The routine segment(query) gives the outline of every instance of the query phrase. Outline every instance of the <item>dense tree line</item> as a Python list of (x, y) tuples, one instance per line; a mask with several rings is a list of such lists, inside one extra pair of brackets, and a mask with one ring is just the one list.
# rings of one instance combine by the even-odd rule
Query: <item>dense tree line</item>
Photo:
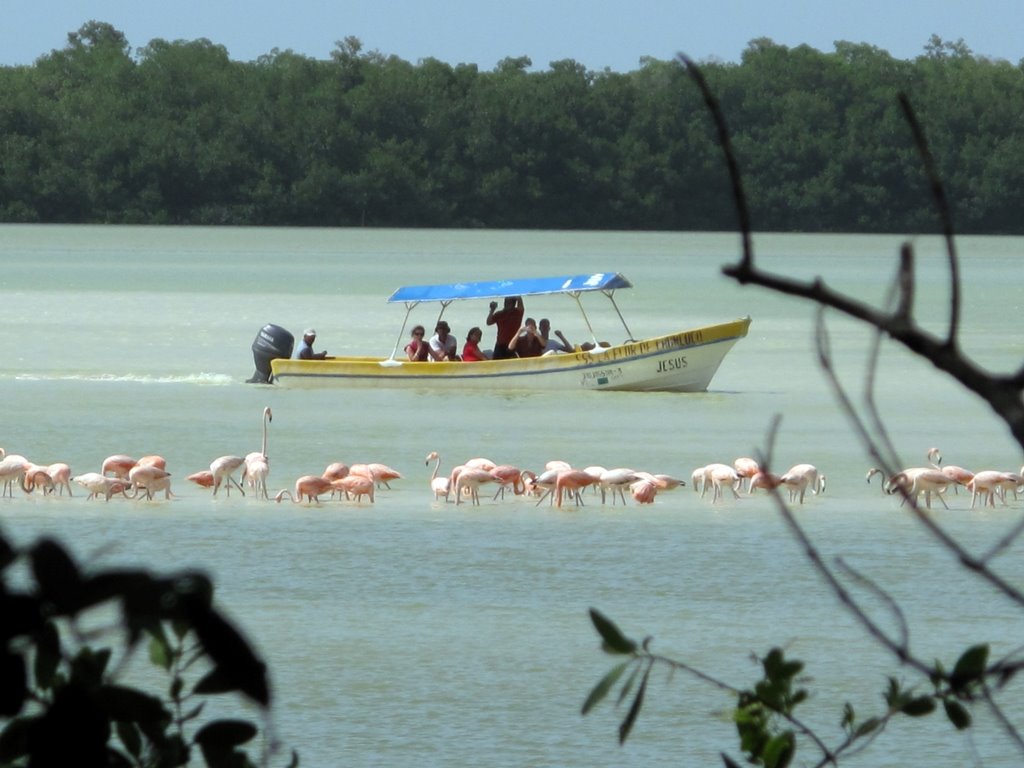
[[(225, 48), (205, 40), (168, 42), (159, 38), (133, 52), (123, 34), (107, 23), (90, 22), (68, 36), (68, 44), (27, 66), (0, 68), (0, 222), (88, 222), (356, 226), (728, 230), (737, 226), (715, 133), (699, 95), (679, 62), (647, 60), (633, 73), (593, 72), (568, 59), (535, 72), (528, 57), (504, 59), (492, 72), (428, 59), (415, 64), (363, 49), (357, 38), (346, 38), (325, 61), (276, 50), (251, 62), (231, 61)], [(701, 66), (727, 117), (745, 178), (754, 227), (763, 231), (937, 231), (912, 141), (896, 99), (906, 91), (925, 126), (961, 232), (1021, 234), (1024, 222), (1024, 65), (975, 57), (965, 45), (932, 38), (919, 58), (907, 62), (869, 45), (838, 42), (833, 53), (752, 40), (738, 64), (706, 62)]]

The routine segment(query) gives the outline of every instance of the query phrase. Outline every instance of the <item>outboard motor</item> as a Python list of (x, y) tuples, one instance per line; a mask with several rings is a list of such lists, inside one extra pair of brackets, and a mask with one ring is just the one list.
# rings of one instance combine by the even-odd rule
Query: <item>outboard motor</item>
[(294, 346), (294, 335), (282, 327), (272, 324), (267, 324), (258, 333), (252, 345), (252, 350), (256, 369), (253, 377), (246, 381), (250, 383), (272, 383), (271, 361), (280, 358), (290, 359)]

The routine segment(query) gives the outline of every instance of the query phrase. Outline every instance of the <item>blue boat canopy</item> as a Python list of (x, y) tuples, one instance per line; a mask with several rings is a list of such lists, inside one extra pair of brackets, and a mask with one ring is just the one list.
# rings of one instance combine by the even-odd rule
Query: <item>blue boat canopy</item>
[(399, 287), (388, 299), (388, 303), (403, 302), (428, 302), (435, 301), (446, 302), (469, 299), (491, 299), (507, 297), (553, 294), (575, 294), (592, 291), (613, 291), (620, 288), (632, 287), (631, 283), (619, 273), (596, 273), (583, 275), (518, 279), (447, 284)]

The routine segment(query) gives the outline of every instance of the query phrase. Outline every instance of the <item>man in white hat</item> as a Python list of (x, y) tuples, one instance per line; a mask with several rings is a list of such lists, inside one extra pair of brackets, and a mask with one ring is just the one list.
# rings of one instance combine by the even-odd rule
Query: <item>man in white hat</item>
[(298, 359), (311, 360), (324, 360), (327, 356), (326, 351), (315, 353), (313, 350), (313, 344), (316, 338), (316, 330), (312, 328), (307, 328), (303, 334), (303, 339), (297, 350), (296, 356)]

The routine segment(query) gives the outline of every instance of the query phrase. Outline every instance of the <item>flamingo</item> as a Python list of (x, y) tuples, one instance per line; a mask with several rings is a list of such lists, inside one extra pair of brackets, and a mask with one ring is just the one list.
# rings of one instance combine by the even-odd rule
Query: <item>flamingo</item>
[(642, 504), (649, 504), (654, 502), (658, 487), (655, 483), (645, 479), (641, 479), (630, 486), (632, 496), (637, 503)]
[(499, 485), (499, 489), (494, 496), (496, 500), (500, 494), (503, 499), (506, 488), (511, 487), (514, 495), (522, 495), (525, 491), (525, 487), (522, 476), (522, 471), (517, 467), (505, 464), (496, 466), (490, 470), (490, 474)]
[(136, 461), (135, 466), (148, 466), (155, 467), (159, 469), (166, 469), (166, 460), (164, 457), (157, 455), (146, 455)]
[(247, 481), (257, 497), (268, 499), (267, 484), (267, 479), (269, 472), (269, 459), (267, 455), (267, 433), (268, 425), (272, 420), (272, 412), (268, 405), (263, 411), (262, 447), (260, 452), (249, 453), (245, 458), (244, 463), (243, 478)]
[(712, 463), (693, 471), (691, 478), (695, 492), (700, 486), (702, 499), (710, 487), (712, 491), (712, 504), (716, 502), (723, 497), (723, 488), (729, 488), (735, 498), (740, 498), (735, 487), (743, 482), (740, 474), (730, 465), (719, 463)]
[(933, 466), (955, 481), (953, 487), (956, 494), (959, 485), (965, 485), (973, 478), (974, 473), (962, 467), (954, 465), (950, 465), (942, 466), (942, 457), (938, 448), (933, 447), (929, 449), (927, 457)]
[(37, 488), (41, 490), (44, 496), (48, 495), (55, 490), (55, 485), (51, 477), (44, 468), (34, 465), (23, 473), (21, 485), (23, 491), (27, 494), (33, 493)]
[(782, 484), (786, 485), (789, 491), (790, 501), (798, 500), (801, 505), (804, 501), (806, 492), (809, 488), (815, 495), (824, 494), (826, 483), (826, 476), (820, 473), (817, 468), (810, 464), (799, 464), (794, 466), (780, 478)]
[(136, 464), (136, 460), (129, 456), (121, 454), (109, 456), (103, 461), (101, 469), (101, 474), (106, 476), (111, 474), (123, 480), (128, 478), (128, 473)]
[(335, 490), (332, 481), (320, 476), (306, 475), (296, 479), (293, 496), (287, 489), (282, 489), (274, 498), (279, 504), (286, 495), (296, 504), (301, 503), (304, 497), (310, 503), (319, 504), (319, 496)]
[(601, 492), (602, 504), (606, 501), (606, 493), (610, 491), (614, 506), (617, 493), (625, 505), (624, 490), (641, 479), (638, 473), (628, 468), (615, 468), (604, 472), (598, 476), (598, 486)]
[(367, 465), (371, 474), (372, 478), (377, 484), (390, 490), (389, 480), (402, 479), (402, 475), (396, 470), (382, 463), (371, 463)]
[(483, 469), (487, 471), (494, 469), (497, 465), (495, 462), (489, 459), (481, 457), (475, 457), (477, 458), (472, 458), (465, 462), (463, 466), (476, 469)]
[(62, 462), (58, 462), (49, 465), (46, 469), (47, 473), (51, 478), (58, 491), (59, 495), (63, 496), (64, 489), (67, 489), (69, 497), (73, 496), (70, 480), (70, 468), (68, 464)]
[(214, 484), (214, 477), (212, 472), (208, 470), (203, 470), (187, 475), (186, 480), (205, 488), (211, 488)]
[(348, 465), (342, 462), (333, 462), (327, 466), (321, 476), (325, 479), (330, 480), (334, 480), (343, 478), (349, 475), (350, 469)]
[[(947, 505), (942, 495), (948, 487), (956, 482), (940, 470), (933, 467), (914, 467), (905, 469), (894, 474), (883, 483), (883, 492), (891, 494), (899, 492), (904, 496), (901, 506), (909, 497), (916, 506), (919, 495), (923, 493), (925, 497), (925, 506), (930, 510), (932, 494), (948, 509)], [(875, 474), (884, 474), (879, 468), (872, 468), (867, 475), (868, 483)]]
[(339, 490), (345, 493), (346, 498), (354, 497), (358, 502), (363, 495), (368, 496), (370, 503), (374, 503), (374, 492), (375, 484), (372, 478), (357, 474), (351, 474), (346, 477), (331, 481), (332, 488)]
[(1005, 494), (1007, 489), (1014, 490), (1020, 485), (1020, 476), (1016, 474), (994, 470), (984, 470), (976, 473), (972, 479), (967, 484), (967, 488), (972, 492), (971, 507), (973, 509), (978, 498), (982, 498), (982, 505), (995, 506), (993, 497), (998, 496), (1006, 506)]
[(767, 490), (775, 490), (782, 482), (781, 476), (762, 470), (760, 470), (749, 478), (748, 495), (753, 495), (754, 491), (760, 488)]
[(733, 467), (741, 478), (741, 490), (742, 488), (742, 482), (745, 481), (749, 490), (749, 484), (751, 480), (761, 469), (759, 463), (754, 459), (747, 457), (741, 457), (734, 460)]
[[(554, 490), (559, 472), (566, 471), (558, 469), (547, 469), (538, 476), (531, 472), (529, 477), (524, 479), (531, 488), (532, 492), (540, 495), (536, 504), (538, 507), (544, 499), (549, 497), (549, 504), (553, 504), (554, 499), (552, 494)], [(544, 493), (539, 493), (542, 488)]]
[(555, 505), (560, 508), (562, 504), (563, 495), (566, 490), (571, 491), (578, 503), (583, 504), (579, 493), (581, 489), (599, 482), (600, 480), (582, 470), (565, 469), (558, 472), (555, 484)]
[(212, 478), (213, 495), (215, 498), (219, 489), (226, 481), (226, 492), (229, 497), (232, 484), (244, 495), (244, 490), (239, 482), (233, 478), (233, 474), (246, 463), (244, 458), (236, 456), (225, 455), (217, 458), (210, 463), (210, 471)]
[(170, 473), (155, 466), (135, 466), (129, 472), (128, 479), (131, 485), (135, 490), (136, 497), (139, 490), (144, 490), (147, 499), (152, 500), (155, 493), (163, 491), (167, 500), (172, 494), (170, 487)]
[(437, 461), (430, 479), (430, 486), (436, 500), (443, 498), (446, 502), (449, 500), (450, 482), (449, 477), (438, 477), (441, 460), (436, 451), (432, 451), (426, 456), (425, 465), (429, 465), (430, 461)]
[(0, 496), (8, 495), (13, 499), (13, 483), (17, 482), (20, 486), (22, 478), (29, 463), (24, 457), (17, 455), (8, 455), (0, 461), (0, 480), (4, 484), (3, 491)]
[(108, 502), (111, 496), (116, 493), (126, 494), (127, 483), (119, 478), (109, 477), (97, 472), (90, 472), (72, 478), (72, 481), (89, 491), (88, 500), (103, 495)]
[(460, 504), (463, 492), (468, 489), (468, 494), (473, 505), (479, 506), (479, 487), (484, 484), (496, 482), (496, 478), (488, 471), (480, 468), (466, 467), (459, 473), (454, 488), (456, 496), (456, 504)]

